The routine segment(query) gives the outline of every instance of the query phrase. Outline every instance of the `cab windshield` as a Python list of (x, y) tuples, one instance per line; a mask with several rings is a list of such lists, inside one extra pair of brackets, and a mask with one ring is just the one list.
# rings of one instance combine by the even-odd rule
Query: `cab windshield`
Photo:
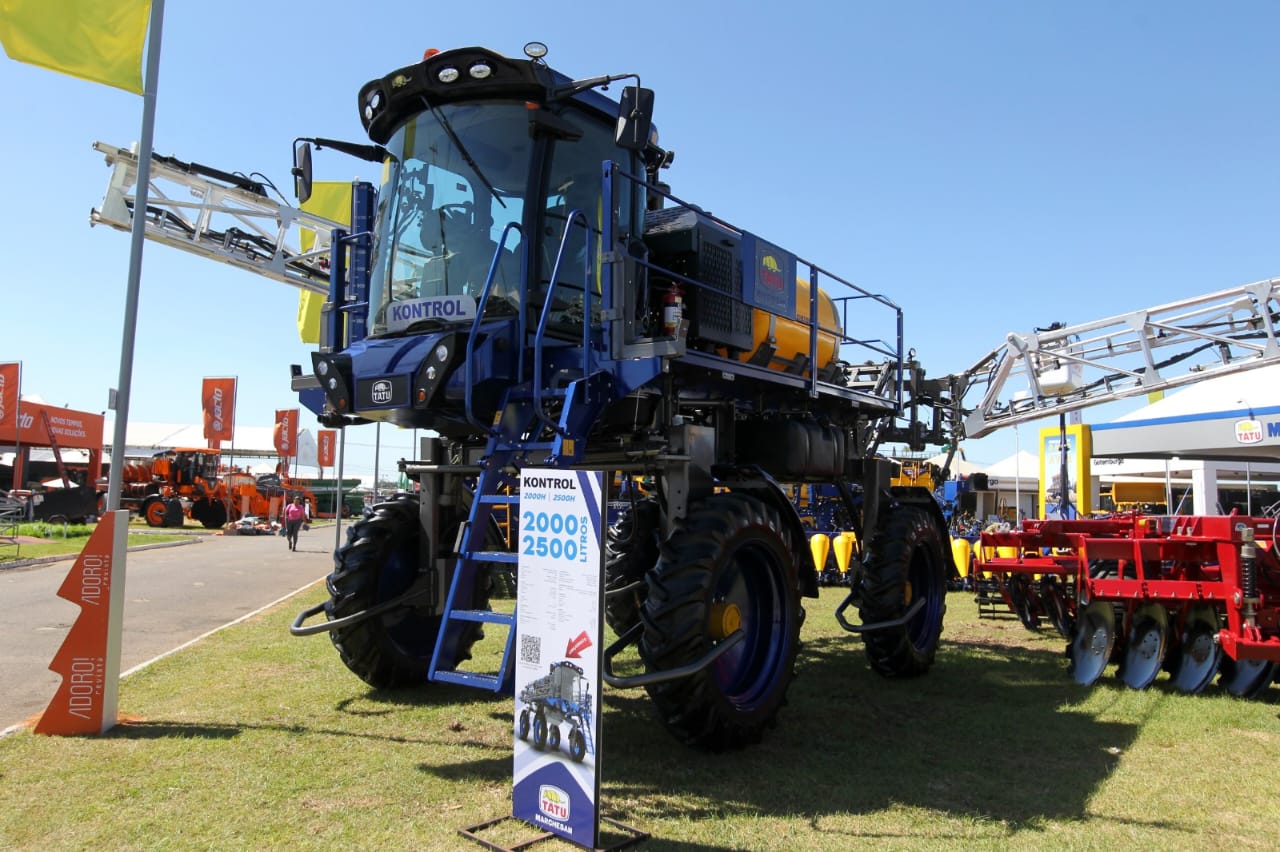
[(370, 336), (421, 329), (471, 319), (492, 265), (496, 262), (493, 287), (485, 312), (494, 315), (514, 314), (520, 306), (519, 274), (522, 233), (517, 227), (522, 219), (532, 147), (525, 104), (486, 102), (482, 104), (450, 104), (426, 110), (394, 134), (386, 147), (391, 155), (384, 165), (380, 190), (370, 286)]
[[(516, 315), (527, 300), (534, 311), (541, 307), (558, 255), (561, 261), (554, 304), (567, 320), (581, 324), (583, 300), (590, 299), (592, 316), (599, 311), (600, 238), (605, 212), (602, 207), (602, 162), (610, 160), (628, 165), (630, 153), (615, 147), (612, 124), (572, 108), (561, 117), (572, 130), (542, 149), (530, 132), (530, 112), (524, 101), (445, 104), (422, 112), (391, 137), (380, 190), (370, 286), (369, 336), (417, 333), (473, 319), (489, 273), (493, 269), (493, 284), (484, 309), (487, 318)], [(616, 213), (622, 230), (627, 233), (639, 219), (639, 197), (626, 182), (616, 189)], [(521, 289), (521, 271), (532, 270), (530, 287)], [(534, 199), (525, 199), (533, 185)]]

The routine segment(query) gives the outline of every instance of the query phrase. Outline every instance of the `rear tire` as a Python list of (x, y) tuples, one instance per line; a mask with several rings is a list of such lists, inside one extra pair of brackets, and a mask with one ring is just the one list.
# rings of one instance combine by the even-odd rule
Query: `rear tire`
[(647, 590), (643, 584), (638, 588), (626, 591), (619, 591), (634, 583), (643, 581), (648, 570), (654, 567), (660, 555), (658, 542), (661, 516), (660, 508), (655, 500), (645, 499), (624, 510), (616, 523), (609, 527), (606, 538), (604, 575), (605, 583), (604, 609), (606, 622), (619, 636), (638, 623)]
[[(348, 527), (348, 538), (335, 555), (335, 568), (326, 581), (331, 598), (324, 608), (330, 621), (354, 614), (404, 594), (427, 577), (419, 572), (421, 531), (418, 497), (398, 494), (393, 500), (375, 505), (369, 515)], [(431, 612), (426, 595), (374, 617), (331, 631), (330, 636), (345, 665), (366, 683), (377, 688), (396, 688), (425, 683), (439, 632), (441, 617)], [(481, 636), (479, 625), (469, 625), (459, 639), (458, 659), (468, 659), (471, 645)], [(487, 587), (477, 590), (468, 608), (482, 609), (488, 606)]]
[(644, 627), (639, 649), (649, 671), (660, 671), (695, 662), (739, 627), (746, 637), (704, 669), (681, 679), (654, 684), (646, 687), (665, 725), (681, 742), (702, 748), (720, 750), (759, 741), (765, 728), (773, 725), (793, 676), (803, 612), (799, 605), (796, 571), (798, 544), (792, 540), (776, 511), (757, 498), (736, 494), (718, 494), (694, 508), (670, 539), (661, 546), (661, 557), (647, 576), (648, 592), (640, 614)]
[(148, 525), (156, 528), (165, 526), (166, 514), (166, 506), (164, 501), (158, 497), (152, 497), (145, 501), (142, 508), (142, 514)]
[(941, 633), (946, 606), (945, 601), (947, 569), (942, 550), (943, 534), (928, 512), (920, 507), (904, 506), (888, 515), (877, 532), (872, 547), (872, 558), (863, 577), (860, 612), (862, 623), (867, 624), (899, 619), (917, 598), (924, 597), (926, 603), (907, 624), (863, 633), (868, 660), (873, 669), (882, 675), (895, 678), (918, 676), (926, 672), (934, 661)]

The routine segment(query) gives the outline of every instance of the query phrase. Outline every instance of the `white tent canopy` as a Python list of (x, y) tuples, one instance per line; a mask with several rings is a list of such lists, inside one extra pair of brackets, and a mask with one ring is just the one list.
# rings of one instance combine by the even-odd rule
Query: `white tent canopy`
[(1021, 450), (985, 468), (984, 472), (988, 475), (989, 481), (994, 480), (1008, 481), (1011, 487), (1014, 479), (1020, 480), (1024, 487), (1029, 483), (1033, 487), (1038, 486), (1039, 480), (1040, 461), (1038, 457), (1024, 450)]
[[(983, 469), (978, 465), (967, 461), (958, 453), (953, 457), (949, 470), (953, 479), (956, 475), (967, 476), (976, 472), (982, 472)], [(947, 457), (947, 453), (942, 453), (924, 460), (928, 463), (940, 468), (945, 462)]]

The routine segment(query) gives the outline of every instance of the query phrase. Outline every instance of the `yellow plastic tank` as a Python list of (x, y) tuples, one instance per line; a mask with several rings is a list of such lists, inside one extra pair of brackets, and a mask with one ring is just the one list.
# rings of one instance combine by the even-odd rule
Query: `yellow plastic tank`
[(973, 553), (972, 545), (967, 539), (961, 538), (954, 538), (951, 543), (953, 558), (961, 578), (967, 578), (970, 572), (971, 560)]
[(846, 574), (848, 570), (857, 538), (855, 533), (846, 531), (832, 537), (835, 556), (840, 574)]
[(820, 572), (824, 569), (830, 551), (831, 543), (830, 537), (825, 534), (819, 533), (811, 536), (809, 542), (811, 551), (816, 569)]
[[(768, 342), (775, 348), (771, 368), (780, 369), (783, 365), (778, 362), (789, 362), (800, 354), (808, 354), (810, 350), (810, 286), (807, 280), (797, 279), (796, 298), (796, 321), (758, 309), (753, 311), (753, 350), (740, 354), (740, 360), (749, 360), (762, 344)], [(819, 289), (819, 330), (817, 342), (817, 363), (824, 368), (833, 361), (838, 350), (838, 337), (843, 334), (834, 302), (826, 292)]]

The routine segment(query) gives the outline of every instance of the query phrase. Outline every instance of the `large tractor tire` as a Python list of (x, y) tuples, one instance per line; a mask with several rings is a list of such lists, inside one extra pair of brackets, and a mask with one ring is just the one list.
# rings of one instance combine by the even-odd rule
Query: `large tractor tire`
[(142, 514), (149, 527), (157, 528), (166, 526), (166, 519), (167, 509), (165, 501), (161, 498), (157, 496), (145, 499), (142, 508)]
[[(659, 541), (661, 514), (658, 503), (652, 499), (645, 499), (624, 510), (616, 523), (607, 529), (604, 573), (605, 587), (604, 609), (606, 622), (620, 636), (639, 622), (641, 609), (647, 591), (643, 581), (648, 570), (655, 566), (659, 557)], [(641, 583), (637, 588), (621, 591), (636, 583)]]
[(918, 598), (924, 597), (925, 605), (905, 624), (867, 632), (863, 634), (868, 659), (873, 669), (886, 677), (911, 677), (925, 673), (933, 663), (940, 638), (945, 610), (947, 568), (943, 553), (944, 534), (925, 509), (907, 505), (891, 512), (877, 531), (872, 547), (872, 558), (865, 571), (861, 593), (860, 615), (864, 625), (899, 619)]
[(661, 548), (661, 557), (647, 576), (648, 592), (640, 614), (644, 627), (639, 650), (650, 671), (662, 671), (696, 662), (739, 628), (746, 636), (701, 671), (680, 679), (652, 684), (647, 688), (667, 729), (686, 744), (717, 751), (759, 741), (765, 728), (773, 725), (793, 677), (803, 611), (800, 607), (795, 566), (800, 543), (793, 542), (776, 511), (757, 498), (736, 494), (718, 494), (696, 507)]
[[(335, 570), (327, 577), (327, 587), (331, 597), (324, 608), (330, 621), (350, 616), (405, 594), (419, 581), (420, 542), (422, 535), (417, 496), (397, 495), (393, 500), (375, 505), (366, 517), (351, 524), (346, 541), (335, 554)], [(442, 618), (430, 612), (426, 593), (419, 598), (406, 601), (404, 605), (331, 631), (330, 636), (345, 665), (363, 681), (377, 688), (397, 688), (425, 683)], [(469, 649), (481, 635), (479, 624), (469, 625), (459, 641), (458, 659), (469, 658)], [(469, 608), (482, 609), (488, 606), (487, 584), (477, 590)]]
[(220, 500), (205, 497), (196, 500), (192, 503), (191, 514), (192, 518), (198, 522), (206, 529), (217, 529), (223, 527), (227, 521), (227, 510), (225, 504)]

